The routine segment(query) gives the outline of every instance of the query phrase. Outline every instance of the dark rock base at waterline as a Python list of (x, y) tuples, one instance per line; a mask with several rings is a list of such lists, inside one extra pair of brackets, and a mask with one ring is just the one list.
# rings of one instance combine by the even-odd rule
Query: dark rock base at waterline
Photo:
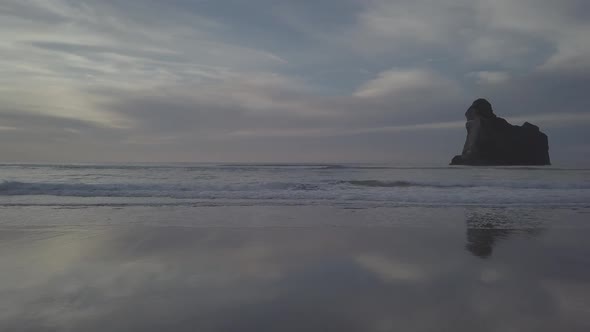
[(484, 99), (477, 99), (466, 112), (467, 124), (466, 122), (467, 136), (466, 141), (461, 155), (456, 156), (451, 160), (451, 165), (498, 166), (513, 166), (517, 165), (532, 166), (550, 165), (548, 137), (536, 126), (527, 122), (520, 126), (511, 125), (506, 120), (495, 115), (489, 102)]

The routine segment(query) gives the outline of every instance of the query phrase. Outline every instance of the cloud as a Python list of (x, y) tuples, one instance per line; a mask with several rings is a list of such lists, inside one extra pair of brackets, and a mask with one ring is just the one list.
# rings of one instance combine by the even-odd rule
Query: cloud
[(514, 123), (523, 123), (527, 121), (535, 123), (545, 128), (553, 128), (566, 127), (576, 125), (590, 125), (590, 113), (548, 113), (546, 114), (536, 114), (531, 116), (525, 117), (509, 117), (508, 120)]
[(440, 91), (441, 94), (446, 93), (453, 93), (449, 90), (455, 88), (455, 82), (444, 78), (432, 72), (421, 69), (405, 69), (403, 70), (390, 70), (380, 73), (377, 78), (363, 84), (354, 94), (356, 97), (380, 97), (387, 96), (402, 97), (406, 91), (417, 91), (422, 90)]
[[(220, 28), (209, 20), (177, 10), (170, 11), (170, 20), (154, 20), (157, 7), (143, 13), (149, 17), (130, 15), (125, 6), (118, 4), (107, 5), (101, 2), (88, 1), (75, 4), (68, 1), (53, 0), (48, 2), (36, 1), (9, 1), (3, 5), (6, 9), (1, 16), (2, 38), (4, 42), (0, 47), (2, 53), (1, 70), (7, 74), (2, 80), (13, 89), (5, 88), (0, 98), (3, 103), (29, 110), (36, 108), (42, 111), (85, 120), (105, 122), (109, 119), (98, 119), (102, 113), (107, 118), (113, 117), (107, 110), (98, 109), (90, 90), (103, 87), (121, 90), (143, 90), (181, 82), (197, 83), (204, 80), (224, 78), (231, 75), (233, 67), (254, 67), (264, 64), (285, 64), (285, 60), (268, 52), (225, 43), (210, 36), (207, 30)], [(192, 24), (183, 26), (189, 19)], [(182, 40), (192, 40), (184, 44)]]
[(510, 76), (507, 72), (501, 71), (479, 71), (477, 72), (469, 73), (468, 76), (475, 78), (478, 84), (498, 84), (503, 83), (509, 80)]
[[(219, 157), (225, 160), (241, 159), (246, 145), (252, 156), (272, 161), (289, 148), (306, 145), (307, 151), (291, 155), (294, 160), (320, 155), (326, 147), (343, 159), (381, 158), (392, 146), (406, 153), (394, 142), (402, 138), (426, 156), (434, 153), (426, 137), (450, 138), (450, 132), (461, 127), (464, 110), (477, 96), (489, 98), (500, 116), (530, 120), (551, 127), (551, 138), (558, 136), (558, 145), (587, 137), (565, 129), (586, 125), (585, 87), (590, 73), (587, 6), (586, 1), (507, 1), (425, 0), (417, 1), (351, 0), (325, 3), (255, 0), (246, 5), (236, 2), (229, 6), (206, 1), (139, 4), (135, 1), (6, 0), (0, 7), (0, 118), (12, 118), (18, 114), (32, 123), (2, 124), (19, 130), (2, 130), (3, 136), (27, 138), (1, 150), (6, 159), (46, 157), (53, 141), (68, 132), (79, 136), (78, 141), (68, 142), (70, 154), (57, 150), (55, 158), (86, 159), (92, 154), (81, 144), (91, 142), (103, 158), (114, 160), (125, 158), (165, 160), (183, 155), (200, 162)], [(456, 150), (455, 138), (465, 134), (460, 130), (439, 153)], [(188, 153), (194, 145), (205, 155)], [(357, 156), (346, 152), (351, 145), (356, 147)], [(49, 134), (49, 140), (40, 139), (39, 132)], [(281, 139), (266, 143), (270, 136)], [(43, 126), (42, 119), (52, 119)]]

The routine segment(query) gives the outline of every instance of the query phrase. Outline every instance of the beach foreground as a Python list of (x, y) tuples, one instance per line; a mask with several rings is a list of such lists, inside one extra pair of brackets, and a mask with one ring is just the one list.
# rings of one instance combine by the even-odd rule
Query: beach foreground
[(560, 331), (587, 331), (590, 327), (590, 228), (583, 224), (590, 211), (586, 208), (567, 209), (467, 207), (439, 208), (434, 207), (349, 209), (330, 207), (236, 207), (138, 207), (134, 210), (105, 207), (79, 209), (3, 208), (0, 235), (0, 330), (5, 331)]

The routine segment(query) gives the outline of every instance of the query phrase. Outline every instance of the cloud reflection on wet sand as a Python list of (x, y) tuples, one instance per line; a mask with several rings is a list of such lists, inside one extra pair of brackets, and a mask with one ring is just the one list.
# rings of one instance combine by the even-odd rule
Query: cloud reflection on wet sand
[(203, 228), (138, 226), (128, 227), (93, 227), (11, 228), (0, 231), (0, 265), (0, 329), (4, 331), (331, 331), (430, 331), (434, 330), (477, 331), (533, 330), (538, 331), (585, 331), (590, 325), (587, 315), (589, 309), (590, 269), (584, 254), (588, 249), (585, 231), (534, 227), (527, 230), (514, 232), (493, 228), (508, 222), (501, 212), (493, 212), (486, 228), (477, 222), (490, 217), (490, 212), (466, 211), (467, 239), (463, 227), (407, 227)]

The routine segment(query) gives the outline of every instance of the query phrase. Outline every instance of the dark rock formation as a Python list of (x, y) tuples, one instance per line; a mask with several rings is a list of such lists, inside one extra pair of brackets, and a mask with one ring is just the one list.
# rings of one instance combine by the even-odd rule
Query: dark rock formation
[(454, 157), (450, 165), (550, 165), (548, 138), (537, 126), (526, 122), (521, 126), (512, 125), (502, 118), (495, 116), (490, 103), (484, 99), (476, 99), (466, 113), (467, 123), (467, 137), (462, 154)]

